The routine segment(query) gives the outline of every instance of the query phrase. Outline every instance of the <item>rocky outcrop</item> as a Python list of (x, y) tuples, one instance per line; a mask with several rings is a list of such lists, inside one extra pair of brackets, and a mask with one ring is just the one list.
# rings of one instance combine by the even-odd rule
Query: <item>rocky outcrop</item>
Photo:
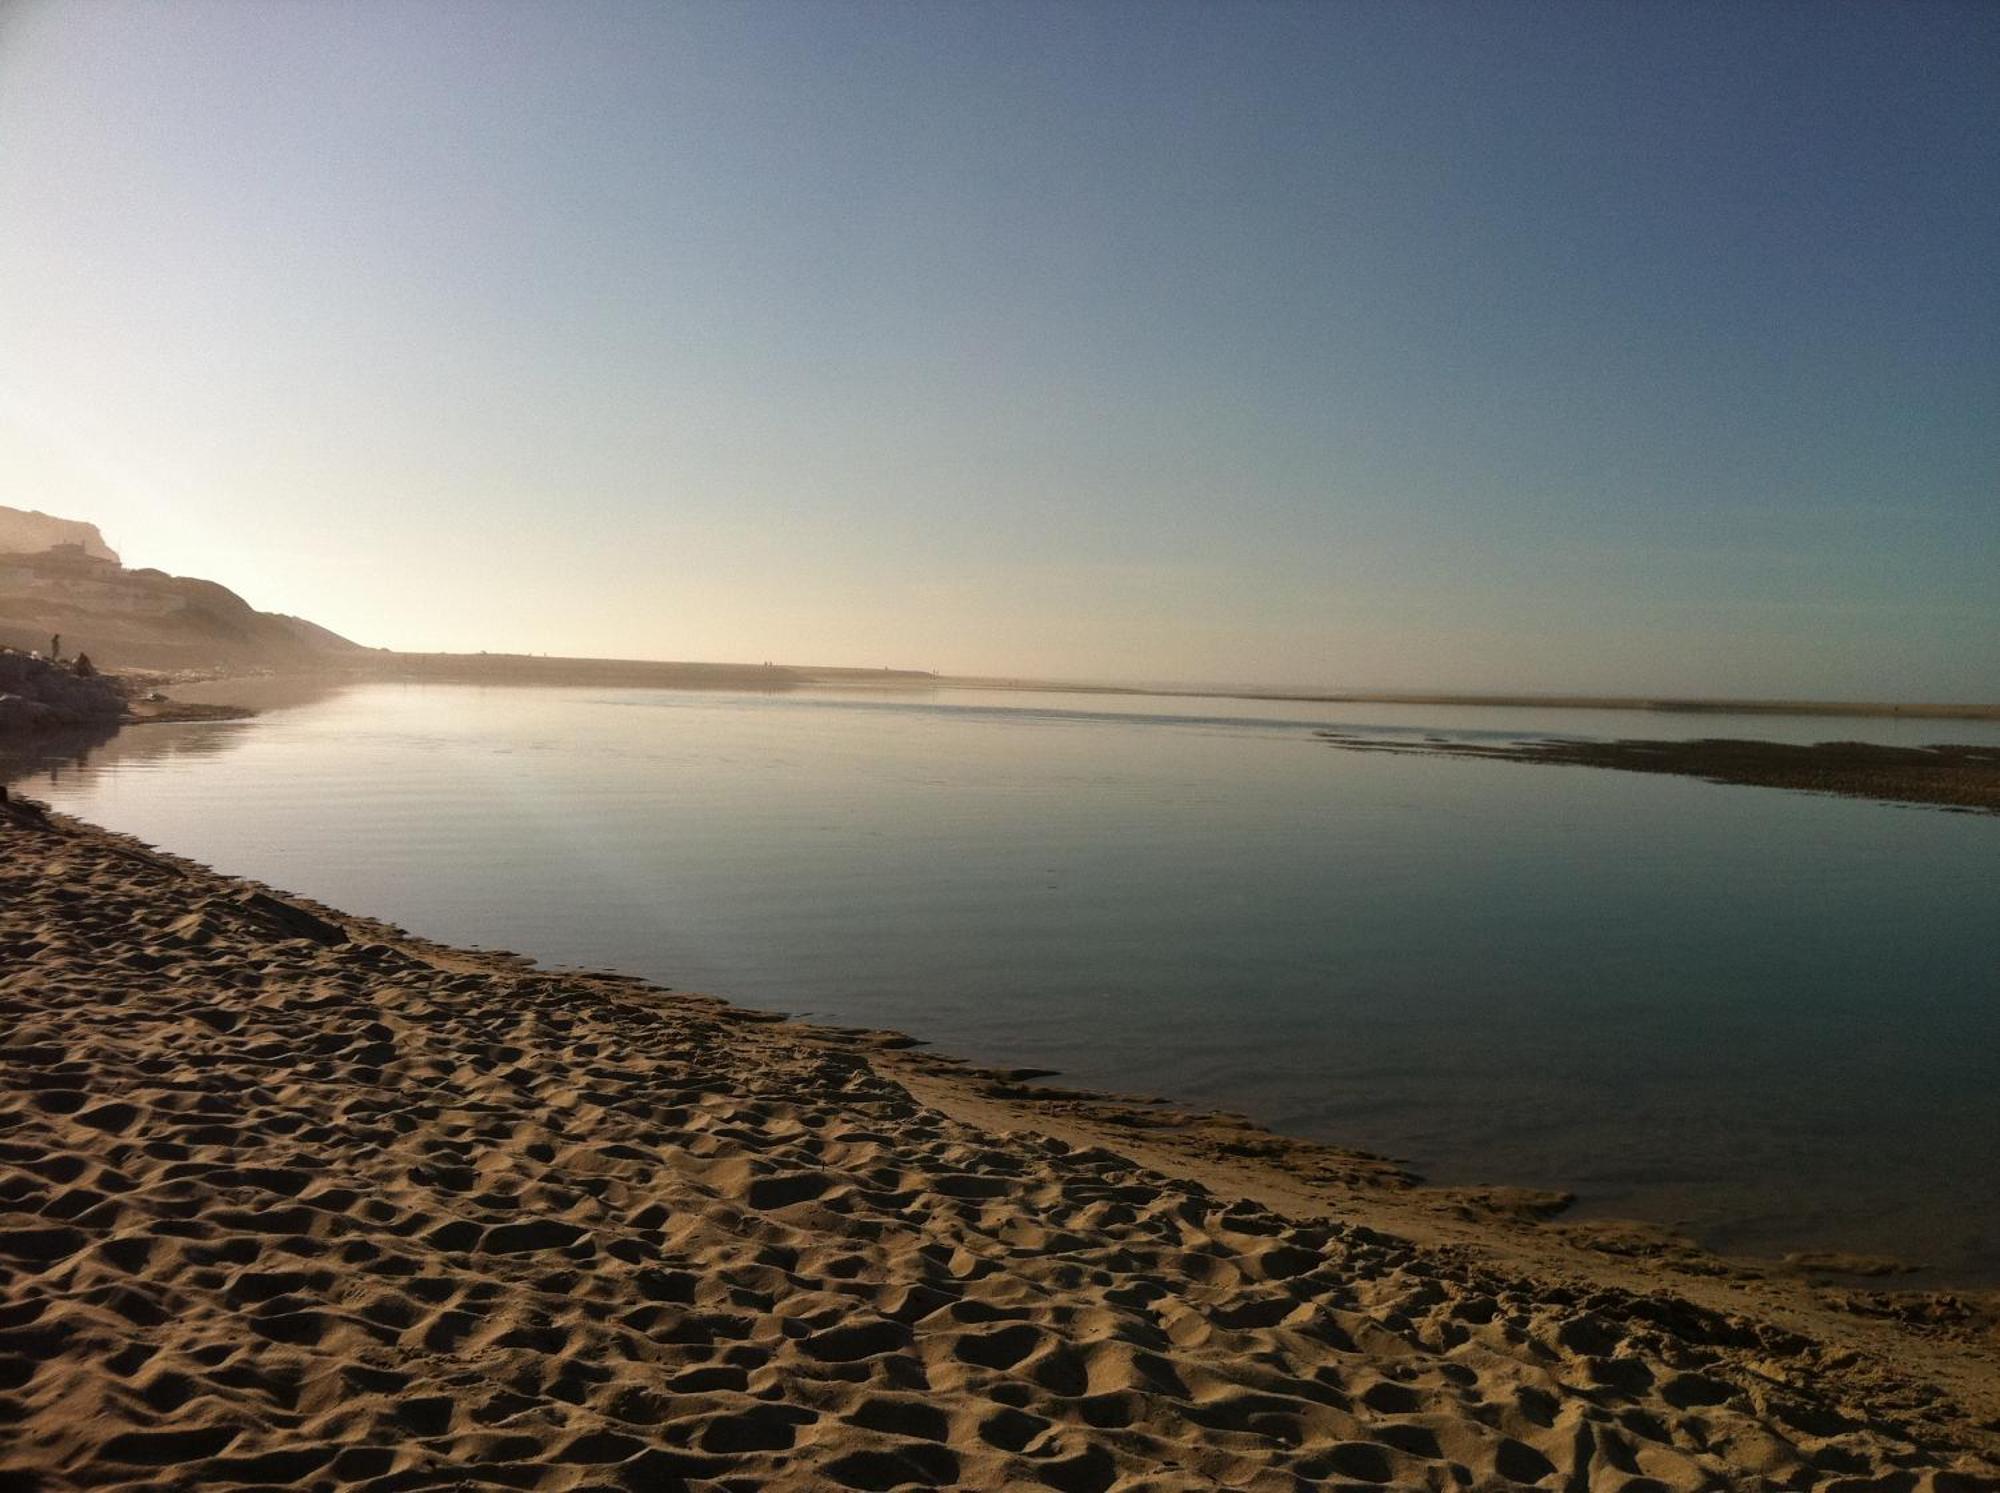
[(118, 563), (119, 557), (106, 543), (97, 527), (88, 522), (58, 518), (35, 510), (23, 510), (0, 505), (0, 554), (35, 554), (68, 545), (77, 546), (86, 557)]
[(77, 673), (75, 667), (12, 651), (0, 651), (0, 736), (37, 731), (54, 730), (117, 720), (124, 709), (125, 701), (113, 681), (101, 675)]

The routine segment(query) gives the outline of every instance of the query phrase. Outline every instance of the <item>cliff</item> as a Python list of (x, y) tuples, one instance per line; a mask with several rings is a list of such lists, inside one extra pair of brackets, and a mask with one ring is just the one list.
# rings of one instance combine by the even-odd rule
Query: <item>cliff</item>
[(23, 650), (47, 650), (53, 635), (60, 634), (65, 657), (87, 652), (99, 666), (168, 669), (230, 667), (311, 668), (361, 650), (350, 641), (302, 619), (258, 611), (228, 588), (206, 580), (171, 576), (156, 569), (124, 569), (93, 526), (0, 507), (0, 536), (65, 536), (35, 552), (7, 552), (8, 542), (0, 539), (0, 644)]
[(17, 509), (0, 505), (0, 555), (40, 553), (63, 545), (77, 545), (87, 557), (118, 563), (119, 557), (106, 543), (97, 527), (87, 522), (58, 518), (38, 511)]

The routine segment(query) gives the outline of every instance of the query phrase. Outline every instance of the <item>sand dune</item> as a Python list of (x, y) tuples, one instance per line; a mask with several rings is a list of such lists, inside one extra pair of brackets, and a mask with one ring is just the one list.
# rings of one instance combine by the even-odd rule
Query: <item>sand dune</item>
[(1709, 1269), (1680, 1284), (1627, 1259), (1614, 1277), (1520, 1269), (1521, 1250), (1557, 1247), (1524, 1223), (1482, 1248), (1476, 1208), (1413, 1195), (1399, 1172), (1362, 1163), (1322, 1180), (1459, 1220), (1460, 1238), (1417, 1241), (1356, 1220), (1367, 1210), (1282, 1208), (1154, 1149), (1143, 1159), (1041, 1119), (994, 1074), (961, 1080), (889, 1037), (802, 1027), (613, 977), (572, 976), (435, 948), (249, 888), (89, 829), (11, 811), (0, 819), (0, 1480), (8, 1488), (834, 1488), (1273, 1489), (1359, 1484), (1442, 1489), (1983, 1488), (2000, 1486), (1993, 1344), (1874, 1320), (1802, 1319), (1813, 1298)]

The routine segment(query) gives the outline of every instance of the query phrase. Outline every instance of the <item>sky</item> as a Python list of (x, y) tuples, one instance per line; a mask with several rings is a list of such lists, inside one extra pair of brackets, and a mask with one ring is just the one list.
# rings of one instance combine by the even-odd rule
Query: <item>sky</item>
[(2000, 6), (1985, 4), (765, 3), (17, 2), (0, 5), (0, 502), (96, 521), (128, 563), (206, 577), (373, 646), (904, 667), (1050, 678), (1346, 687), (2000, 700)]

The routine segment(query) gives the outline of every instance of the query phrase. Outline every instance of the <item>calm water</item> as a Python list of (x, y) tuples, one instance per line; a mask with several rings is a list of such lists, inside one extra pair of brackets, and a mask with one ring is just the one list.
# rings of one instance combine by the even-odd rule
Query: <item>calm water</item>
[(1990, 818), (1621, 773), (1337, 752), (1312, 737), (1315, 726), (1403, 734), (1750, 735), (1803, 740), (2000, 741), (1995, 724), (1704, 717), (983, 693), (759, 695), (382, 685), (354, 688), (238, 724), (143, 728), (26, 785), (60, 807), (199, 859), (448, 941), (514, 948), (552, 962), (612, 968), (834, 1022), (901, 1028), (975, 1058), (1060, 1069), (1071, 1081), (1242, 1109), (1279, 1128), (1396, 1154), (1436, 1179), (1569, 1186), (1597, 1210), (1679, 1222), (1728, 1249), (1842, 1247), (1932, 1261), (1938, 1280), (2000, 1280), (2000, 824)]

